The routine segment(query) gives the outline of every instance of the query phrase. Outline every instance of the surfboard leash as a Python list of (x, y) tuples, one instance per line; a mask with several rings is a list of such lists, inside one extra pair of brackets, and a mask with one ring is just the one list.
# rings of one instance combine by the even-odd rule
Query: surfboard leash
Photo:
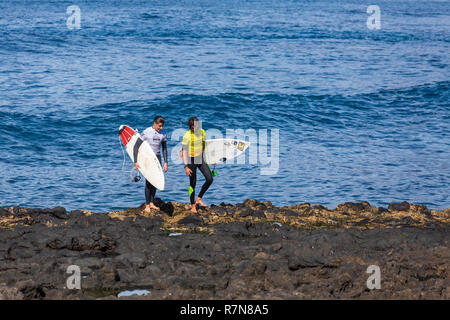
[(137, 171), (137, 175), (133, 177), (132, 178), (132, 173), (135, 169), (134, 165), (131, 169), (132, 170), (124, 170), (125, 162), (125, 155), (122, 143), (120, 137), (120, 136), (118, 137), (120, 146), (122, 151), (123, 159), (121, 171), (124, 172), (129, 172), (129, 174), (131, 182), (137, 182), (141, 180), (140, 173), (141, 172)]

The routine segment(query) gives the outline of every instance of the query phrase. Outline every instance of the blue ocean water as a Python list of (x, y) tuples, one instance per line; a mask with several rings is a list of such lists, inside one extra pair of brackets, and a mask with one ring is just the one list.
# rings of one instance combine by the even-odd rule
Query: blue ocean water
[[(262, 176), (260, 162), (215, 167), (219, 173), (204, 199), (208, 203), (235, 203), (252, 198), (283, 205), (305, 202), (318, 203), (332, 208), (346, 201), (369, 201), (372, 205), (385, 206), (390, 202), (404, 200), (438, 209), (450, 207), (450, 107), (449, 103), (450, 1), (376, 1), (381, 13), (381, 29), (372, 31), (366, 26), (367, 8), (374, 1), (286, 1), (282, 0), (240, 1), (0, 1), (0, 206), (51, 207), (61, 205), (69, 209), (111, 210), (139, 206), (144, 200), (144, 184), (130, 182), (131, 162), (126, 155), (125, 166), (117, 132), (121, 123), (136, 127), (141, 131), (152, 124), (153, 116), (164, 115), (169, 139), (169, 152), (176, 154), (179, 140), (173, 137), (181, 129), (187, 130), (187, 119), (194, 114), (202, 120), (204, 129), (217, 129), (225, 135), (226, 129), (279, 130), (279, 167), (275, 174)], [(174, 156), (169, 163), (165, 191), (156, 194), (164, 200), (188, 202), (188, 178)], [(66, 8), (71, 5), (79, 6), (81, 14), (80, 29), (68, 29)]]

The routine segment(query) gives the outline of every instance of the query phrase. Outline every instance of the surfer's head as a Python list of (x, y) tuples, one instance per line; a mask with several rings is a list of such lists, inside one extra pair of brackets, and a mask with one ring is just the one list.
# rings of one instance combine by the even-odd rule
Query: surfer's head
[(153, 128), (158, 132), (163, 128), (165, 120), (164, 119), (162, 116), (156, 116), (154, 119)]
[(197, 117), (193, 116), (194, 117), (189, 118), (188, 124), (189, 128), (192, 132), (197, 132), (200, 128), (201, 130), (201, 121), (199, 121)]

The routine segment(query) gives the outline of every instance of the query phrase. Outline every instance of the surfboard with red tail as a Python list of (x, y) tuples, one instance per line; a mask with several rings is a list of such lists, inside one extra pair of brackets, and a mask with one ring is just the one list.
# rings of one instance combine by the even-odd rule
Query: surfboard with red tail
[[(140, 171), (147, 181), (148, 181), (159, 190), (164, 190), (164, 174), (160, 162), (148, 143), (144, 140), (138, 149), (137, 162), (140, 168), (139, 172)], [(126, 150), (132, 161), (134, 161), (133, 157), (134, 147), (139, 138), (142, 140), (140, 134), (135, 130), (130, 127), (122, 124), (119, 128), (119, 135), (124, 145)]]

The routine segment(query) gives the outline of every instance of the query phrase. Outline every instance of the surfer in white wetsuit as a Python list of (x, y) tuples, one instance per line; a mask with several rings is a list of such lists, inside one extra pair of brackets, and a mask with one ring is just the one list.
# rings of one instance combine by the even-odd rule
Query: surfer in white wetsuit
[[(163, 150), (164, 162), (163, 169), (166, 173), (168, 169), (167, 142), (167, 138), (166, 133), (163, 129), (164, 124), (165, 120), (162, 116), (158, 116), (154, 118), (153, 126), (146, 129), (142, 132), (141, 136), (142, 140), (147, 141), (150, 146), (161, 164), (161, 145)], [(145, 187), (145, 191), (146, 205), (145, 212), (150, 212), (150, 209), (160, 210), (153, 202), (156, 192), (156, 188), (150, 182), (146, 180)], [(137, 170), (139, 170), (139, 166), (137, 162), (137, 158), (138, 146), (136, 147), (134, 158), (134, 164)]]

